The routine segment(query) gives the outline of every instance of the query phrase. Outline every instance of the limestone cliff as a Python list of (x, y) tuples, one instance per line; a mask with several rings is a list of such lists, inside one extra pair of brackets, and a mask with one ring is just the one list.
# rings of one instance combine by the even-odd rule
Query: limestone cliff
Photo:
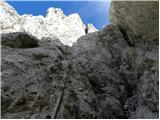
[[(77, 41), (77, 40), (80, 36), (85, 35), (85, 26), (79, 15), (76, 13), (66, 16), (61, 9), (57, 8), (52, 8), (54, 7), (48, 8), (48, 9), (45, 16), (40, 16), (42, 15), (36, 16), (24, 14), (25, 15), (19, 15), (13, 7), (3, 0), (4, 1), (0, 1), (0, 6), (2, 10), (0, 11), (0, 15), (1, 33), (20, 32), (26, 32), (36, 37), (41, 40), (44, 37), (49, 37), (54, 39), (55, 38), (59, 38), (62, 43), (66, 45), (72, 46), (73, 43)], [(97, 29), (91, 24), (89, 24), (89, 33), (97, 31)]]

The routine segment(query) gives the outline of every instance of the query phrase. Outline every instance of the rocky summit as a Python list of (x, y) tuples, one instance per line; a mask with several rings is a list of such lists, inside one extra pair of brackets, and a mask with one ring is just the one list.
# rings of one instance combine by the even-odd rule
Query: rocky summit
[[(44, 37), (49, 37), (53, 39), (55, 38), (59, 38), (62, 43), (66, 45), (72, 46), (73, 42), (76, 42), (79, 37), (83, 35), (85, 35), (85, 25), (82, 21), (79, 15), (76, 13), (66, 16), (61, 9), (57, 8), (48, 8), (47, 12), (46, 10), (46, 15), (44, 16), (38, 15), (40, 16), (34, 16), (30, 14), (19, 15), (15, 9), (6, 2), (3, 0), (0, 1), (0, 6), (2, 10), (0, 12), (0, 21), (1, 29), (0, 33), (20, 32), (26, 32), (36, 37), (41, 40)], [(88, 24), (88, 32), (94, 32), (98, 30), (91, 24)]]
[[(110, 9), (110, 17), (111, 24), (104, 27), (101, 31), (97, 31), (84, 35), (77, 33), (79, 37), (76, 43), (75, 41), (71, 47), (63, 43), (70, 43), (71, 38), (67, 36), (72, 31), (72, 27), (69, 22), (73, 22), (77, 15), (75, 14), (66, 17), (60, 9), (50, 8), (44, 19), (43, 16), (28, 16), (30, 15), (19, 16), (13, 9), (9, 9), (8, 13), (2, 13), (0, 18), (2, 27), (1, 32), (2, 45), (1, 47), (2, 53), (1, 64), (1, 112), (2, 118), (31, 119), (48, 119), (59, 118), (68, 119), (77, 118), (82, 119), (95, 118), (117, 119), (124, 118), (141, 119), (145, 118), (148, 119), (159, 118), (159, 61), (158, 57), (159, 41), (157, 25), (158, 27), (158, 2), (144, 2), (112, 1)], [(48, 21), (61, 21), (57, 27), (57, 31), (43, 32), (43, 26), (47, 29)], [(27, 26), (34, 24), (26, 21), (30, 21), (34, 21), (35, 26), (39, 26), (39, 30), (35, 27), (35, 32), (28, 32), (33, 28)], [(4, 10), (11, 8), (7, 3), (3, 2), (2, 3)], [(16, 24), (23, 31), (14, 29)], [(56, 19), (51, 17), (56, 10)], [(81, 29), (79, 25), (83, 24), (75, 24), (77, 29)], [(58, 23), (54, 22), (56, 25), (52, 25), (51, 29), (57, 25)], [(62, 35), (59, 31), (64, 30)], [(47, 22), (41, 25), (40, 22)], [(18, 22), (20, 18), (22, 23)], [(14, 15), (13, 19), (10, 15)], [(81, 19), (75, 19), (78, 21)], [(62, 39), (66, 37), (68, 39)]]

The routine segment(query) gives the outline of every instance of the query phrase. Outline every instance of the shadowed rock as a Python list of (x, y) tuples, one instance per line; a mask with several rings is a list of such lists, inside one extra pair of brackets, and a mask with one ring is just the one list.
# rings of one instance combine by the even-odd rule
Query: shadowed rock
[(1, 34), (1, 43), (4, 47), (5, 46), (13, 48), (30, 48), (37, 47), (38, 45), (38, 39), (32, 36), (33, 35), (29, 35), (26, 33), (20, 32), (17, 32), (13, 33), (9, 33)]
[(112, 1), (110, 9), (110, 18), (111, 24), (117, 24), (120, 28), (127, 36), (129, 41), (128, 41), (131, 45), (135, 45), (137, 43), (144, 42), (148, 42), (152, 43), (154, 42), (158, 43), (158, 38), (159, 30), (158, 25), (159, 27), (159, 16), (158, 12), (159, 10), (159, 6), (158, 1)]

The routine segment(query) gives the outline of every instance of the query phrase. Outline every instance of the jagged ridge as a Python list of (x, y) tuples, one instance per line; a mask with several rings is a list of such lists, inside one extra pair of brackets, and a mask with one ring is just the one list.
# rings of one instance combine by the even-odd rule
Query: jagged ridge
[[(14, 8), (4, 1), (1, 1), (0, 4), (2, 10), (0, 14), (1, 18), (0, 17), (1, 29), (1, 33), (20, 32), (26, 32), (40, 39), (43, 37), (50, 37), (54, 39), (56, 37), (60, 39), (60, 40), (63, 44), (71, 46), (74, 43), (72, 42), (76, 42), (79, 37), (83, 35), (85, 35), (85, 26), (82, 21), (79, 15), (75, 13), (68, 16), (64, 15), (63, 11), (61, 9), (57, 8), (50, 8), (48, 9), (45, 17), (40, 15), (38, 16), (26, 15), (26, 14), (21, 16), (18, 14)], [(94, 32), (98, 30), (92, 25), (92, 24), (88, 24), (89, 28), (88, 32)]]

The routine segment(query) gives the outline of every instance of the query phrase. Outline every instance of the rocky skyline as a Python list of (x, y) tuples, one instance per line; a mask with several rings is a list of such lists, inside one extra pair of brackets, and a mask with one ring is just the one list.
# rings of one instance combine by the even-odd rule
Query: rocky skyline
[[(61, 9), (57, 8), (48, 8), (48, 9), (45, 16), (40, 16), (42, 15), (36, 16), (24, 14), (25, 15), (19, 15), (15, 9), (6, 2), (1, 0), (0, 5), (2, 9), (2, 10), (0, 14), (2, 17), (0, 18), (1, 28), (2, 28), (1, 31), (2, 33), (17, 32), (26, 32), (30, 34), (35, 36), (40, 39), (44, 37), (56, 38), (54, 37), (56, 37), (60, 39), (60, 40), (63, 44), (71, 46), (74, 43), (72, 42), (76, 42), (79, 37), (83, 35), (85, 35), (85, 25), (82, 21), (79, 15), (75, 13), (70, 15), (66, 16)], [(98, 30), (91, 24), (88, 24), (88, 28), (89, 28), (88, 32), (94, 32)]]

